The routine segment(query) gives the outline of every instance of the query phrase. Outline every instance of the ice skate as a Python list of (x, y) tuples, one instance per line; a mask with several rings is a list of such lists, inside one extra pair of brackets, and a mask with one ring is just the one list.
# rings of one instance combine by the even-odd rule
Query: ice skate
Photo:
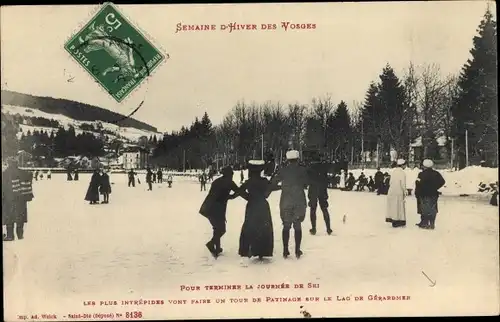
[(290, 254), (289, 250), (287, 249), (283, 251), (283, 256), (285, 259), (288, 258), (288, 257)]
[(296, 258), (299, 259), (303, 254), (304, 253), (300, 250), (297, 250), (295, 256), (296, 254)]
[(327, 234), (330, 235), (331, 235), (333, 231), (331, 230), (333, 229), (328, 228), (327, 230)]
[(11, 236), (4, 235), (3, 240), (4, 241), (12, 241), (15, 239), (13, 238), (15, 237)]
[(311, 235), (316, 235), (316, 229), (315, 228), (311, 228), (309, 231)]
[(217, 259), (218, 254), (217, 253), (214, 247), (214, 244), (211, 242), (207, 242), (206, 245), (207, 248), (214, 258)]

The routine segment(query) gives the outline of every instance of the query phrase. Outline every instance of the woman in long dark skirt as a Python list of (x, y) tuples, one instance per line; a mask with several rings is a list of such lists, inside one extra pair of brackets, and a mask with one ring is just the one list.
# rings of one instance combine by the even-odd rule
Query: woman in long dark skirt
[(111, 188), (110, 179), (108, 173), (105, 171), (101, 171), (101, 181), (100, 192), (103, 196), (104, 199), (102, 203), (107, 204), (109, 203), (109, 195), (111, 192)]
[(248, 178), (240, 188), (240, 195), (248, 202), (246, 206), (245, 217), (240, 236), (239, 251), (239, 255), (243, 257), (249, 257), (257, 256), (260, 260), (264, 257), (272, 257), (274, 244), (273, 227), (270, 209), (267, 199), (272, 191), (272, 186), (269, 180), (261, 176), (264, 166), (264, 161), (249, 161), (248, 170), (249, 171)]
[(90, 204), (97, 204), (99, 201), (99, 188), (101, 184), (101, 177), (98, 170), (95, 170), (91, 178), (87, 192), (85, 198), (85, 200), (90, 202)]

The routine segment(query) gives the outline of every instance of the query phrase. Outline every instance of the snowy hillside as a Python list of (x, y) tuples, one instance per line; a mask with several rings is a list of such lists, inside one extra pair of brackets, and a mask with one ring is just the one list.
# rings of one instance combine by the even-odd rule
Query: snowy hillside
[[(64, 115), (48, 113), (37, 109), (34, 109), (21, 106), (9, 105), (2, 105), (2, 113), (13, 115), (18, 114), (23, 117), (38, 117), (59, 122), (60, 125), (67, 128), (71, 125), (74, 127), (77, 134), (85, 131), (80, 127), (83, 125), (94, 126), (96, 122), (84, 121), (76, 120)], [(135, 141), (142, 136), (150, 137), (152, 135), (159, 138), (163, 135), (161, 133), (130, 127), (122, 127), (106, 122), (100, 122), (108, 135), (113, 135), (119, 138), (131, 141)], [(29, 131), (42, 130), (50, 132), (57, 130), (55, 127), (37, 126), (26, 124), (20, 124), (20, 126), (23, 134)], [(90, 131), (84, 130), (87, 132), (92, 132)], [(18, 134), (20, 137), (21, 133)]]

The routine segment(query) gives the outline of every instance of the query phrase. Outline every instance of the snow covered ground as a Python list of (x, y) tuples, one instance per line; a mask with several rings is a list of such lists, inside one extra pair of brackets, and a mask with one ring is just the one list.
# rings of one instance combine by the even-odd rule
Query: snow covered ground
[[(70, 314), (142, 311), (143, 319), (241, 317), (302, 317), (300, 310), (305, 309), (314, 317), (329, 316), (394, 316), (499, 314), (499, 210), (482, 200), (444, 195), (440, 200), (435, 231), (420, 230), (414, 225), (418, 220), (414, 198), (410, 196), (407, 202), (408, 227), (395, 230), (385, 223), (385, 197), (366, 192), (347, 192), (328, 190), (334, 235), (327, 235), (319, 212), (317, 236), (308, 235), (309, 219), (304, 222), (303, 258), (282, 259), (281, 228), (278, 204), (280, 192), (274, 192), (269, 199), (273, 218), (275, 246), (273, 259), (262, 262), (240, 258), (237, 254), (239, 233), (244, 217), (245, 200), (239, 199), (229, 202), (227, 214), (227, 232), (223, 239), (224, 255), (215, 261), (203, 245), (211, 236), (211, 228), (207, 220), (197, 212), (207, 192), (201, 192), (195, 178), (175, 181), (172, 189), (157, 183), (149, 193), (144, 183), (132, 188), (126, 187), (126, 174), (111, 174), (112, 190), (110, 204), (90, 206), (83, 199), (91, 175), (82, 173), (78, 182), (66, 182), (64, 174), (53, 174), (52, 180), (34, 181), (35, 199), (29, 205), (29, 217), (24, 240), (3, 243), (5, 321), (19, 320), (16, 316), (48, 313), (57, 314), (57, 320), (68, 320)], [(247, 284), (255, 286), (253, 290), (229, 291), (207, 291), (202, 287), (216, 284)], [(257, 284), (304, 284), (306, 288), (257, 290)], [(164, 300), (164, 305), (120, 305), (120, 300), (140, 300)], [(368, 295), (386, 296), (410, 296), (406, 301), (368, 301)], [(266, 298), (287, 297), (301, 297), (301, 302), (266, 302)], [(181, 291), (181, 285), (201, 285), (201, 291)], [(211, 299), (212, 304), (191, 304), (192, 299)], [(249, 298), (248, 304), (231, 303), (230, 298)], [(119, 301), (115, 306), (101, 306), (99, 301)], [(168, 300), (187, 300), (187, 304), (171, 304)], [(319, 302), (308, 302), (305, 297), (319, 297)], [(226, 298), (226, 304), (215, 304), (215, 299)], [(437, 283), (433, 288), (422, 272)], [(262, 303), (252, 303), (253, 297), (262, 297)], [(84, 301), (96, 301), (96, 306), (84, 305)], [(320, 288), (307, 288), (308, 283), (318, 284)], [(355, 301), (354, 296), (363, 296), (365, 301)], [(239, 184), (239, 172), (235, 172), (235, 181)], [(337, 301), (348, 296), (351, 301)], [(331, 297), (332, 301), (324, 301), (324, 297)]]

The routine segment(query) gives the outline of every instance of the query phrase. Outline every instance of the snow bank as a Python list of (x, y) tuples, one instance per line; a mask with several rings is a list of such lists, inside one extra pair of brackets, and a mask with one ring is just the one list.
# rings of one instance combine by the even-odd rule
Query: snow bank
[[(438, 170), (443, 176), (446, 182), (445, 186), (440, 191), (444, 194), (449, 195), (472, 194), (478, 194), (478, 186), (480, 182), (487, 184), (498, 182), (498, 168), (489, 168), (477, 166), (470, 166), (459, 171), (445, 170)], [(407, 168), (406, 170), (407, 178), (407, 187), (410, 189), (414, 189), (416, 179), (420, 170)], [(349, 171), (357, 178), (362, 171), (367, 176), (374, 176), (376, 169), (354, 169)], [(391, 173), (391, 168), (382, 168), (381, 171)]]

